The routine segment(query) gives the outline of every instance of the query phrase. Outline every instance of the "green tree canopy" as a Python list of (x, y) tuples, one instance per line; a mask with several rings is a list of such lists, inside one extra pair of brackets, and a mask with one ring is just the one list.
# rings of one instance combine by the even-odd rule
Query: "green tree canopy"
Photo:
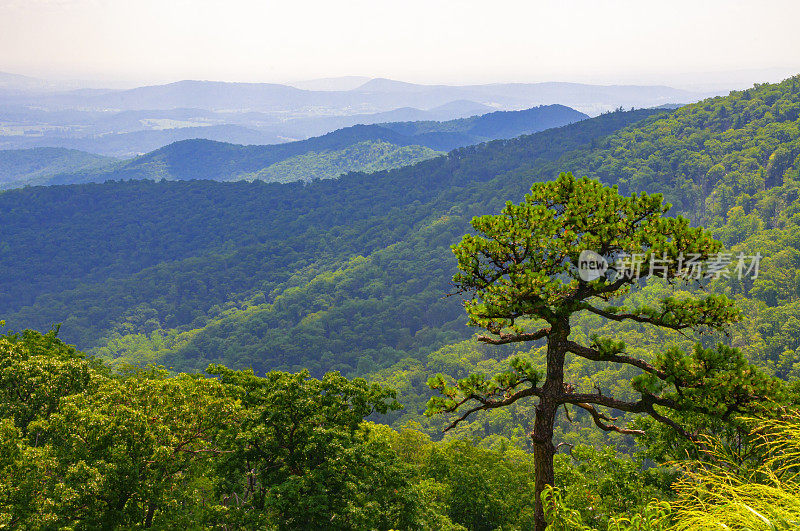
[(320, 379), (309, 378), (307, 370), (294, 374), (274, 371), (262, 378), (249, 371), (234, 371), (221, 366), (211, 366), (208, 372), (218, 375), (235, 400), (244, 406), (245, 413), (228, 446), (232, 451), (219, 461), (220, 489), (230, 509), (227, 519), (235, 518), (247, 529), (271, 523), (281, 529), (386, 529), (394, 527), (413, 528), (416, 514), (407, 484), (408, 473), (402, 464), (384, 448), (370, 440), (362, 422), (373, 412), (383, 413), (398, 408), (394, 392), (361, 379), (349, 380), (332, 371)]
[(385, 440), (373, 435), (364, 418), (398, 407), (393, 391), (361, 379), (349, 380), (334, 372), (319, 379), (309, 378), (307, 371), (295, 374), (274, 371), (261, 378), (250, 371), (233, 371), (217, 365), (210, 370), (218, 379), (200, 374), (170, 374), (162, 368), (137, 369), (116, 373), (58, 340), (54, 331), (45, 335), (29, 331), (0, 336), (0, 528), (60, 529), (222, 527), (229, 529), (429, 529), (427, 520), (447, 517), (421, 508), (408, 464), (401, 461)]
[[(722, 295), (695, 295), (685, 291), (664, 297), (655, 305), (634, 304), (619, 305), (622, 297), (656, 273), (674, 286), (682, 282), (689, 269), (689, 256), (695, 262), (708, 261), (722, 246), (700, 227), (692, 227), (686, 218), (665, 216), (670, 207), (660, 195), (636, 194), (626, 197), (596, 181), (563, 173), (555, 181), (534, 185), (522, 204), (508, 202), (500, 214), (473, 218), (472, 225), (477, 234), (467, 234), (453, 249), (459, 269), (453, 280), (460, 292), (471, 295), (464, 304), (471, 323), (490, 332), (478, 339), (493, 344), (547, 340), (546, 373), (542, 376), (528, 363), (517, 358), (512, 360), (510, 370), (489, 378), (477, 372), (453, 384), (441, 375), (431, 379), (428, 385), (441, 392), (429, 402), (429, 413), (452, 412), (468, 406), (450, 425), (450, 429), (476, 411), (507, 406), (525, 397), (538, 397), (532, 436), (536, 469), (536, 530), (544, 530), (546, 525), (541, 497), (544, 488), (554, 483), (554, 425), (558, 408), (572, 405), (587, 411), (600, 429), (630, 434), (643, 432), (614, 424), (613, 411), (645, 414), (686, 436), (691, 436), (668, 412), (690, 410), (726, 417), (745, 408), (753, 399), (767, 396), (776, 385), (748, 364), (740, 352), (720, 344), (709, 349), (699, 344), (688, 354), (672, 346), (647, 356), (636, 356), (623, 342), (596, 336), (586, 346), (570, 339), (570, 321), (577, 313), (588, 312), (612, 321), (629, 321), (684, 333), (720, 329), (739, 319), (733, 301)], [(567, 353), (593, 361), (632, 365), (642, 372), (631, 383), (639, 399), (625, 400), (595, 392), (582, 392), (564, 380), (564, 366)], [(582, 276), (577, 265), (582, 251), (590, 251), (612, 265), (595, 279)], [(631, 268), (630, 257), (636, 257), (644, 266)]]

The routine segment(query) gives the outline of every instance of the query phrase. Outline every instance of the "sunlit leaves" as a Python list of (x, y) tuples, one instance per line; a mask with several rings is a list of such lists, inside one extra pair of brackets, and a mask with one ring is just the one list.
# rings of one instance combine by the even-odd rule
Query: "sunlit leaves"
[[(677, 279), (683, 256), (696, 255), (701, 261), (720, 249), (720, 245), (700, 228), (690, 226), (684, 217), (664, 217), (670, 206), (663, 204), (661, 195), (636, 194), (626, 197), (619, 195), (616, 189), (585, 178), (581, 179), (562, 173), (556, 180), (534, 185), (522, 204), (508, 202), (500, 214), (477, 217), (471, 223), (477, 234), (468, 234), (453, 249), (460, 268), (453, 281), (459, 289), (471, 295), (465, 305), (471, 324), (483, 327), (495, 333), (506, 327), (513, 327), (520, 316), (552, 320), (555, 316), (580, 310), (580, 302), (596, 298), (602, 302), (623, 294), (649, 274), (648, 265), (651, 259), (659, 259), (666, 278)], [(577, 271), (578, 256), (582, 250), (591, 250), (604, 257), (611, 267), (607, 274), (592, 282), (580, 281)], [(664, 310), (672, 321), (692, 322), (684, 318), (700, 309), (687, 302), (664, 301)], [(622, 257), (635, 255), (644, 265), (625, 279), (616, 264)], [(708, 322), (729, 322), (729, 314), (721, 310), (708, 318)], [(706, 310), (712, 303), (723, 305), (723, 301), (716, 299), (695, 303)], [(655, 318), (655, 310), (643, 308), (633, 311)]]
[(520, 356), (515, 356), (508, 361), (510, 369), (499, 373), (489, 379), (483, 373), (473, 373), (455, 382), (441, 374), (437, 374), (428, 380), (428, 386), (439, 392), (441, 396), (435, 395), (429, 400), (426, 412), (427, 415), (454, 411), (467, 400), (478, 397), (484, 402), (507, 399), (517, 390), (535, 388), (541, 379), (540, 373), (530, 360)]

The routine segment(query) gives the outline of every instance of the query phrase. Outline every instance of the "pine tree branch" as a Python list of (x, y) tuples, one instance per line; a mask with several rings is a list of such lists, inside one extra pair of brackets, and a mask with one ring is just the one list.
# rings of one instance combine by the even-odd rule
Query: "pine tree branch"
[(678, 331), (695, 326), (690, 323), (671, 323), (664, 320), (667, 311), (657, 318), (634, 313), (613, 313), (587, 304), (583, 306), (587, 311), (613, 321), (620, 322), (630, 320), (641, 323), (649, 324), (660, 327), (667, 328)]
[(507, 406), (522, 398), (530, 396), (541, 396), (541, 389), (535, 386), (522, 389), (500, 400), (494, 400), (473, 394), (466, 397), (452, 407), (444, 411), (448, 412), (452, 412), (458, 409), (461, 405), (473, 399), (481, 404), (468, 410), (459, 417), (452, 421), (444, 430), (444, 433), (455, 427), (461, 422), (465, 420), (472, 414), (478, 411), (492, 409)]
[(584, 346), (572, 341), (567, 341), (567, 351), (584, 358), (593, 361), (609, 361), (631, 365), (639, 368), (664, 380), (668, 375), (663, 371), (655, 367), (646, 361), (626, 355), (604, 353), (594, 348)]
[(645, 395), (641, 400), (634, 402), (625, 401), (597, 394), (582, 394), (565, 394), (560, 397), (559, 403), (570, 403), (575, 405), (584, 404), (593, 404), (602, 406), (621, 411), (633, 413), (644, 413), (649, 415), (657, 421), (672, 427), (677, 432), (684, 437), (691, 440), (692, 436), (683, 428), (671, 419), (662, 415), (655, 410), (653, 406), (658, 405), (666, 407), (674, 410), (680, 410), (679, 406), (672, 400), (651, 395)]
[(618, 420), (613, 417), (609, 417), (600, 412), (592, 405), (584, 403), (575, 403), (573, 404), (589, 412), (591, 415), (596, 426), (605, 431), (614, 431), (622, 434), (637, 435), (644, 435), (645, 432), (641, 430), (630, 429), (610, 424), (605, 424), (603, 420), (611, 422)]
[(547, 327), (533, 333), (509, 334), (501, 332), (497, 334), (500, 337), (496, 338), (481, 335), (477, 337), (478, 341), (494, 345), (499, 345), (517, 342), (532, 341), (544, 338), (551, 332), (551, 328)]

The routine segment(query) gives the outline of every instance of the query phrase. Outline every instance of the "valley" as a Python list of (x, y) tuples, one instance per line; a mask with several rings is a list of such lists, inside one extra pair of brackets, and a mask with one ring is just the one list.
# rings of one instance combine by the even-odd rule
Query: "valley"
[[(481, 530), (483, 525), (537, 526), (528, 480), (511, 486), (511, 477), (532, 478), (534, 444), (524, 428), (536, 422), (536, 407), (530, 400), (477, 412), (444, 434), (453, 416), (429, 413), (449, 383), (462, 390), (496, 374), (493, 385), (544, 369), (549, 362), (543, 340), (495, 345), (479, 340), (464, 313), (465, 294), (453, 288), (457, 265), (451, 247), (460, 241), (475, 217), (495, 213), (566, 171), (614, 186), (620, 195), (663, 194), (669, 216), (684, 215), (729, 251), (764, 256), (757, 279), (722, 277), (704, 283), (709, 293), (730, 298), (747, 317), (732, 327), (696, 336), (582, 312), (571, 320), (571, 338), (590, 345), (597, 334), (636, 346), (636, 353), (655, 364), (665, 364), (664, 344), (690, 353), (696, 343), (710, 347), (719, 340), (736, 349), (734, 374), (752, 377), (743, 385), (712, 369), (702, 377), (740, 393), (759, 388), (793, 404), (800, 375), (799, 203), (800, 174), (800, 79), (796, 77), (671, 109), (620, 110), (589, 117), (562, 106), (490, 114), (444, 122), (404, 122), (354, 126), (298, 142), (252, 146), (188, 139), (129, 160), (112, 160), (72, 151), (8, 151), (5, 164), (33, 185), (0, 192), (0, 303), (9, 351), (35, 357), (52, 351), (54, 367), (80, 367), (101, 384), (81, 407), (112, 420), (114, 413), (103, 409), (104, 393), (131, 393), (141, 408), (154, 408), (148, 388), (171, 385), (176, 396), (194, 396), (193, 408), (227, 407), (245, 430), (262, 430), (254, 417), (303, 396), (359, 397), (352, 405), (319, 410), (327, 439), (358, 448), (364, 474), (394, 474), (408, 483), (387, 486), (416, 500), (445, 488), (443, 509), (396, 509), (428, 525)], [(601, 530), (631, 511), (658, 511), (650, 499), (671, 499), (675, 469), (642, 467), (642, 458), (661, 463), (698, 450), (688, 442), (628, 410), (608, 409), (606, 420), (629, 424), (644, 435), (634, 438), (622, 430), (598, 430), (591, 410), (577, 407), (554, 422), (554, 438), (571, 450), (556, 456), (556, 479), (577, 520), (592, 521), (596, 512), (582, 500), (583, 490), (617, 489), (603, 500)], [(642, 368), (570, 356), (563, 371), (571, 392), (631, 399), (641, 391)], [(689, 297), (689, 288), (655, 280), (635, 286), (617, 302), (647, 306), (667, 297)], [(716, 419), (678, 411), (669, 418), (715, 437), (742, 437), (744, 423), (733, 434)], [(462, 477), (484, 478), (472, 486), (488, 505), (476, 512), (463, 510)], [(337, 424), (342, 407), (372, 434), (365, 440)], [(201, 476), (241, 481), (238, 465), (213, 473), (197, 460)], [(505, 501), (489, 494), (500, 487), (514, 493)], [(310, 490), (323, 480), (304, 472)], [(364, 497), (369, 487), (359, 483), (351, 495)], [(266, 425), (281, 431), (283, 420), (271, 417)], [(284, 508), (281, 519), (299, 518)], [(217, 378), (191, 377), (206, 371)]]

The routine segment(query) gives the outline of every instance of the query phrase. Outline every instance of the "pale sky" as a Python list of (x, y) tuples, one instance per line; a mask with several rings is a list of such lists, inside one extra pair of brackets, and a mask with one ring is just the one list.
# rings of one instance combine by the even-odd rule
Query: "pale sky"
[(263, 82), (278, 82), (348, 75), (383, 77), (425, 83), (572, 81), (620, 83), (686, 82), (721, 77), (776, 76), (800, 72), (800, 2), (794, 0), (725, 1), (565, 0), (555, 2), (448, 0), (363, 1), (177, 0), (0, 0), (0, 71), (53, 79), (86, 79), (109, 85), (162, 83), (185, 79)]

